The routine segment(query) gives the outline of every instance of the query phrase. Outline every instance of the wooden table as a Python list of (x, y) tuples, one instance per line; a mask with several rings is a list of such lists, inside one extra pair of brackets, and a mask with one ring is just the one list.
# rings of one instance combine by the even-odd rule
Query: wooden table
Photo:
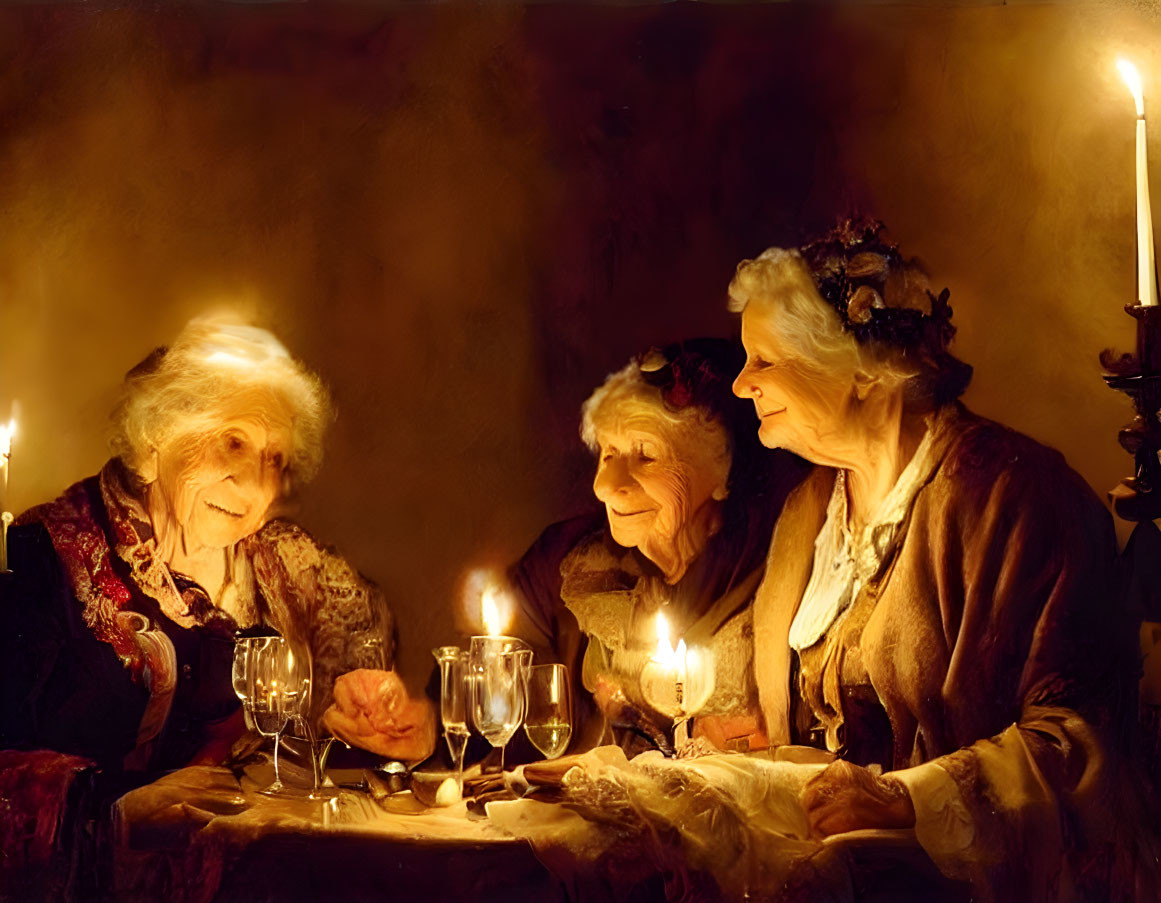
[[(561, 901), (639, 903), (666, 900), (663, 876), (627, 881), (585, 866), (546, 869), (528, 842), (505, 832), (485, 818), (473, 816), (462, 803), (443, 809), (425, 809), (407, 793), (389, 797), (382, 806), (363, 793), (347, 790), (331, 801), (268, 797), (256, 792), (257, 783), (223, 768), (190, 767), (127, 794), (119, 801), (114, 862), (115, 900), (129, 902), (162, 900), (189, 903), (326, 901), (462, 901), (466, 903)], [(823, 842), (769, 899), (813, 903), (884, 903), (968, 899), (967, 889), (944, 880), (918, 847), (911, 832), (853, 832)], [(552, 808), (549, 812), (565, 816), (568, 810)]]
[(128, 794), (118, 802), (114, 871), (116, 899), (127, 901), (297, 901), (339, 900), (348, 901), (463, 901), (565, 900), (565, 890), (537, 860), (529, 845), (468, 814), (464, 805), (426, 811), (405, 794), (390, 798), (388, 812), (359, 792), (345, 790), (331, 801), (267, 797), (256, 792), (255, 784), (223, 768), (191, 767)]

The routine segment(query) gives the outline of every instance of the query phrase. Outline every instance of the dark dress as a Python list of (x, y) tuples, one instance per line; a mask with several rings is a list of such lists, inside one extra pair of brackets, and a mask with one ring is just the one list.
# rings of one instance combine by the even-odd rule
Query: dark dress
[[(623, 712), (630, 722), (610, 733), (592, 697), (584, 691), (583, 665), (592, 637), (586, 634), (564, 598), (607, 590), (636, 590), (644, 575), (658, 576), (656, 567), (638, 552), (618, 546), (609, 535), (604, 508), (548, 526), (508, 574), (517, 593), (518, 621), (514, 631), (533, 645), (536, 662), (555, 661), (568, 666), (574, 697), (574, 728), (570, 751), (580, 751), (613, 739), (633, 748), (660, 742), (647, 713), (630, 704)], [(808, 470), (805, 462), (785, 452), (760, 450), (757, 457), (731, 473), (731, 494), (723, 509), (724, 525), (677, 588), (672, 587), (676, 625), (692, 625), (745, 584), (756, 583), (763, 570), (772, 529), (787, 496)], [(747, 616), (751, 589), (740, 607), (729, 612)]]
[(55, 501), (24, 513), (10, 533), (12, 571), (0, 584), (0, 748), (42, 748), (89, 757), (105, 769), (152, 773), (185, 765), (211, 740), (216, 758), (224, 757), (231, 733), (240, 733), (241, 720), (230, 677), (236, 629), (271, 629), (310, 650), (313, 668), (312, 717), (318, 718), (329, 703), (335, 676), (359, 668), (391, 668), (394, 648), (393, 620), (377, 587), (360, 576), (341, 556), (290, 522), (275, 520), (234, 547), (231, 579), (224, 593), (233, 615), (215, 606), (201, 586), (168, 569), (157, 549), (150, 521), (127, 470), (115, 458), (96, 476), (77, 483)]
[[(42, 748), (89, 757), (105, 770), (119, 771), (137, 746), (138, 731), (150, 696), (147, 686), (125, 667), (112, 646), (98, 639), (86, 623), (44, 525), (30, 524), (11, 528), (9, 538), (11, 574), (0, 585), (0, 649), (0, 748)], [(182, 628), (163, 613), (157, 602), (126, 579), (133, 595), (122, 610), (140, 613), (169, 638), (175, 648), (177, 681), (167, 719), (147, 758), (137, 764), (154, 773), (186, 765), (214, 731), (241, 706), (230, 685), (235, 623), (221, 612), (198, 627)], [(180, 579), (182, 595), (205, 594), (200, 587)], [(125, 565), (113, 556), (113, 567), (124, 570)]]

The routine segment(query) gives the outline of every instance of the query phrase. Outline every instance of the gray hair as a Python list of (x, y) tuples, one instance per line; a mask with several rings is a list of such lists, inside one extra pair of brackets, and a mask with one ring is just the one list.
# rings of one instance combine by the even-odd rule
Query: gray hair
[(180, 438), (211, 434), (229, 414), (230, 405), (241, 393), (256, 393), (260, 404), (282, 407), (292, 416), (291, 450), (286, 472), (290, 486), (309, 481), (320, 468), (325, 430), (332, 415), (329, 397), (320, 379), (292, 357), (269, 331), (228, 319), (216, 317), (192, 319), (171, 346), (156, 349), (127, 374), (111, 417), (110, 442), (112, 450), (138, 479), (155, 451)]

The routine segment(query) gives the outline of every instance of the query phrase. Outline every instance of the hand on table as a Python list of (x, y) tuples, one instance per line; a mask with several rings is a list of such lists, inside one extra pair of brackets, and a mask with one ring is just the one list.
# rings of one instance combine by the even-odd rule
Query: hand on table
[(434, 708), (427, 699), (411, 700), (402, 681), (394, 671), (359, 669), (339, 676), (334, 683), (334, 703), (324, 712), (323, 723), (339, 740), (386, 757), (407, 762), (417, 762), (429, 757), (435, 748), (436, 736)]
[(597, 676), (593, 695), (595, 703), (609, 724), (632, 730), (647, 738), (655, 746), (670, 756), (673, 752), (673, 747), (665, 733), (651, 721), (649, 717), (628, 699), (620, 686), (602, 676)]
[(838, 759), (810, 781), (803, 792), (803, 804), (812, 833), (817, 836), (826, 836), (866, 828), (907, 828), (915, 825), (915, 811), (907, 788), (898, 780), (889, 776), (880, 776), (867, 769)]
[(767, 748), (769, 744), (757, 715), (749, 713), (730, 715), (700, 715), (693, 718), (693, 740), (703, 739), (718, 750), (748, 751)]

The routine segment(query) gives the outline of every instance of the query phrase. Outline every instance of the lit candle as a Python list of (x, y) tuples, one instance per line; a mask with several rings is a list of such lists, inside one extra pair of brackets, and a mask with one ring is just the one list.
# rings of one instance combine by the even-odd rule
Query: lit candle
[(680, 639), (675, 651), (676, 677), (676, 690), (677, 704), (680, 712), (684, 713), (685, 689), (688, 681), (687, 650), (684, 639)]
[(0, 467), (2, 494), (0, 494), (0, 572), (6, 572), (8, 568), (7, 543), (7, 530), (13, 519), (13, 515), (7, 510), (9, 501), (8, 491), (11, 450), (11, 442), (15, 432), (15, 419), (11, 418), (6, 426), (0, 426)]
[(664, 675), (669, 675), (674, 684), (675, 692), (676, 713), (674, 719), (675, 741), (679, 746), (688, 740), (688, 716), (685, 701), (688, 672), (687, 648), (684, 639), (679, 640), (676, 648), (672, 645), (669, 624), (663, 612), (658, 611), (656, 620), (657, 646), (652, 661), (661, 667)]
[(1133, 97), (1137, 113), (1136, 134), (1136, 196), (1137, 230), (1138, 296), (1141, 305), (1153, 306), (1158, 304), (1154, 249), (1148, 181), (1146, 130), (1142, 84), (1135, 66), (1126, 60), (1118, 60), (1117, 66)]
[(494, 587), (488, 586), (482, 592), (480, 602), (481, 618), (487, 636), (501, 636), (505, 628), (507, 619), (503, 617), (497, 597), (497, 593)]

